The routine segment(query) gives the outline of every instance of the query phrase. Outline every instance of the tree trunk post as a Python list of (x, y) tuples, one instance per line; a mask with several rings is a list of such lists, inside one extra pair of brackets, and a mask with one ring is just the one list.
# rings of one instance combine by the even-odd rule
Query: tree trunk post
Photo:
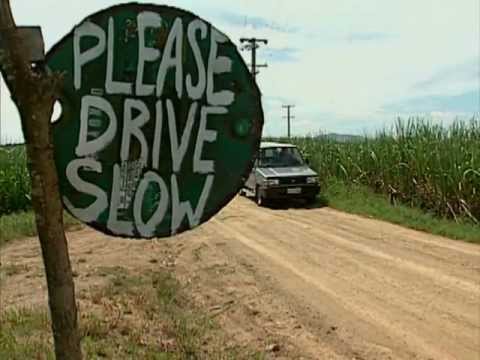
[(82, 359), (74, 285), (63, 221), (63, 208), (58, 188), (58, 179), (55, 165), (50, 122), (54, 106), (63, 78), (58, 74), (46, 74), (43, 69), (33, 67), (26, 55), (21, 52), (18, 42), (17, 29), (11, 11), (9, 0), (0, 0), (0, 31), (3, 45), (0, 49), (0, 69), (20, 114), (27, 151), (28, 163), (32, 186), (32, 199), (39, 239), (41, 246), (47, 281), (49, 304), (51, 316), (56, 358), (74, 360)]

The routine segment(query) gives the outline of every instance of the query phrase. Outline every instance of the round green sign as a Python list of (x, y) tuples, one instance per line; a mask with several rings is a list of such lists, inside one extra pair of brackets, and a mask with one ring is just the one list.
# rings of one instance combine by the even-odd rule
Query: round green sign
[(62, 114), (53, 127), (56, 163), (59, 177), (59, 184), (65, 208), (76, 218), (103, 232), (119, 236), (145, 238), (171, 236), (197, 226), (212, 217), (237, 194), (250, 172), (260, 141), (263, 124), (263, 114), (259, 90), (235, 46), (228, 38), (209, 23), (188, 12), (173, 7), (133, 4), (112, 7), (90, 16), (77, 26), (47, 54), (47, 65), (50, 70), (65, 73), (65, 78), (61, 98)]

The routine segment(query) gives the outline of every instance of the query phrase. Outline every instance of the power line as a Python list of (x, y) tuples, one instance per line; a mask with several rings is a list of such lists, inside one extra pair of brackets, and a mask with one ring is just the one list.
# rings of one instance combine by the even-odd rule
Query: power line
[(256, 52), (257, 50), (260, 46), (259, 44), (263, 44), (267, 45), (269, 40), (265, 39), (251, 38), (241, 38), (240, 40), (242, 44), (247, 42), (247, 44), (242, 47), (242, 50), (247, 50), (251, 51), (251, 72), (254, 79), (256, 79), (256, 75), (259, 73), (258, 68), (265, 68), (269, 65), (265, 64), (260, 64), (262, 65), (257, 64), (257, 56)]
[(288, 104), (290, 105), (282, 105), (282, 109), (283, 108), (287, 109), (287, 116), (282, 117), (285, 118), (288, 120), (288, 138), (292, 137), (291, 136), (291, 119), (293, 119), (296, 117), (291, 115), (291, 108), (293, 108), (296, 106), (294, 105)]

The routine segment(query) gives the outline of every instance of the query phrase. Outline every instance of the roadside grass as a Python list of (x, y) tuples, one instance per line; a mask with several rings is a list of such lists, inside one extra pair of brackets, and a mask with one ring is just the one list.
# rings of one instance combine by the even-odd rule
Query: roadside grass
[[(198, 309), (189, 298), (186, 292), (170, 273), (161, 271), (139, 274), (133, 274), (120, 267), (99, 269), (104, 276), (108, 276), (109, 281), (108, 286), (81, 293), (78, 297), (80, 301), (80, 321), (83, 353), (86, 359), (125, 359), (264, 359), (264, 354), (229, 342), (220, 326), (214, 321), (213, 316)], [(48, 312), (35, 309), (7, 310), (0, 318), (0, 359), (54, 359)]]
[[(14, 240), (26, 237), (37, 236), (37, 231), (33, 211), (29, 211), (27, 212), (23, 212), (0, 216), (0, 247), (1, 247), (11, 241)], [(80, 226), (80, 223), (71, 216), (65, 212), (64, 215), (64, 222), (66, 230), (72, 230)]]
[(27, 157), (24, 145), (15, 145), (13, 146), (0, 146), (0, 216), (22, 211), (27, 211), (31, 209), (31, 196), (30, 179), (27, 167)]
[(49, 332), (50, 328), (48, 316), (46, 312), (23, 309), (18, 309), (2, 313), (0, 319), (0, 358), (5, 359), (17, 360), (26, 359), (54, 359), (53, 353), (50, 349), (52, 345)]
[(413, 229), (458, 240), (480, 244), (480, 226), (466, 219), (458, 218), (457, 221), (451, 219), (441, 218), (417, 208), (414, 208), (399, 204), (393, 206), (385, 195), (375, 193), (366, 186), (347, 184), (338, 180), (329, 180), (325, 186), (323, 193), (319, 201), (326, 203), (331, 207), (339, 210), (360, 215), (368, 216), (400, 225)]

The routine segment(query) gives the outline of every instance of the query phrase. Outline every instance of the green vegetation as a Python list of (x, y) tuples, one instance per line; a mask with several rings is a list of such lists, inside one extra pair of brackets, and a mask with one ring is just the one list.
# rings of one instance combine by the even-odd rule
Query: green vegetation
[[(0, 216), (0, 247), (12, 240), (38, 235), (35, 223), (34, 214), (31, 210), (27, 212), (21, 212), (8, 215)], [(64, 222), (66, 229), (72, 229), (80, 226), (79, 222), (65, 212), (64, 215)]]
[(383, 220), (396, 224), (437, 235), (443, 236), (454, 239), (480, 244), (480, 235), (479, 226), (470, 221), (463, 219), (458, 219), (458, 222), (436, 216), (420, 209), (399, 204), (392, 206), (388, 198), (381, 194), (376, 194), (365, 185), (349, 184), (331, 178), (327, 183), (322, 194), (322, 202), (333, 208), (347, 212)]
[(0, 327), (3, 331), (0, 331), (0, 358), (16, 360), (25, 359), (55, 359), (50, 349), (52, 345), (50, 341), (50, 326), (48, 316), (46, 312), (22, 309), (23, 310), (13, 310), (2, 313), (0, 319)]
[(460, 222), (469, 221), (474, 224), (480, 225), (480, 119), (473, 119), (468, 122), (457, 122), (448, 128), (420, 119), (404, 121), (398, 121), (391, 131), (383, 131), (375, 137), (348, 142), (339, 142), (327, 137), (317, 137), (297, 138), (293, 140), (309, 159), (312, 166), (317, 170), (323, 179), (337, 179), (349, 184), (363, 185), (378, 193), (382, 193), (401, 203), (433, 213), (441, 218), (449, 218)]
[[(83, 352), (86, 359), (108, 358), (113, 359), (264, 359), (262, 354), (243, 347), (226, 345), (225, 335), (210, 315), (202, 313), (198, 310), (175, 279), (168, 272), (158, 272), (134, 275), (119, 267), (103, 270), (109, 274), (110, 282), (108, 286), (80, 294), (81, 303), (80, 314), (81, 331)], [(0, 359), (53, 359), (51, 335), (47, 311), (33, 310), (12, 310), (4, 312), (0, 319)]]
[(9, 146), (7, 147), (0, 147), (0, 217), (9, 214), (16, 212), (29, 210), (31, 208), (30, 187), (30, 180), (27, 168), (27, 158), (24, 146)]
[(23, 212), (15, 214), (0, 216), (0, 247), (10, 241), (16, 239), (24, 237), (28, 237), (36, 235), (36, 228), (35, 223), (34, 216), (33, 212)]
[[(24, 145), (14, 145), (0, 147), (0, 247), (9, 241), (15, 239), (37, 235), (33, 211), (31, 211), (30, 180), (27, 168), (27, 159)], [(80, 224), (70, 216), (65, 213), (64, 221), (67, 228), (71, 228)]]
[[(355, 137), (325, 136), (298, 138), (292, 140), (309, 159), (312, 166), (319, 172), (332, 204), (338, 203), (328, 188), (329, 184), (343, 182), (354, 196), (350, 195), (352, 202), (357, 196), (367, 196), (367, 191), (388, 196), (391, 202), (405, 206), (389, 207), (389, 211), (380, 211), (378, 216), (389, 221), (400, 223), (414, 228), (461, 239), (472, 240), (471, 236), (460, 234), (474, 232), (480, 225), (480, 119), (473, 119), (467, 122), (457, 122), (447, 128), (419, 119), (399, 120), (391, 130), (380, 132), (374, 137)], [(1, 216), (30, 209), (30, 185), (27, 171), (24, 146), (0, 148), (0, 229), (0, 245), (9, 239), (25, 236), (35, 235), (35, 227), (30, 213)], [(401, 215), (406, 207), (423, 210), (417, 214), (426, 214), (428, 219), (413, 213), (404, 216), (404, 220), (385, 217), (385, 213)], [(382, 201), (389, 204), (385, 197), (369, 196), (370, 201)], [(348, 203), (353, 212), (353, 203)], [(369, 210), (367, 214), (377, 216)], [(72, 218), (67, 218), (66, 222), (70, 223)]]

